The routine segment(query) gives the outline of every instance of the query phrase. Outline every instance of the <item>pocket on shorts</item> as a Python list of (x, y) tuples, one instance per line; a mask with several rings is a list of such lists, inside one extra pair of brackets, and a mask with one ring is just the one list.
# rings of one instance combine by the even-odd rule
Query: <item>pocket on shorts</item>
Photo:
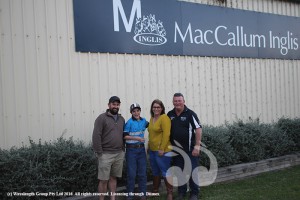
[(95, 154), (97, 158), (101, 158), (103, 154), (104, 153), (96, 153), (95, 151)]

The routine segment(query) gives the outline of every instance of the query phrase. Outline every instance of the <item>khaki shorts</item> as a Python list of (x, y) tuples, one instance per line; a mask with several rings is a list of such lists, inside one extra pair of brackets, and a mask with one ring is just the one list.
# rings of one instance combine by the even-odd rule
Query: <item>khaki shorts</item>
[(125, 153), (122, 151), (123, 152), (113, 153), (107, 153), (97, 154), (98, 162), (98, 179), (101, 180), (109, 180), (110, 176), (117, 177), (122, 177), (123, 164), (124, 158)]

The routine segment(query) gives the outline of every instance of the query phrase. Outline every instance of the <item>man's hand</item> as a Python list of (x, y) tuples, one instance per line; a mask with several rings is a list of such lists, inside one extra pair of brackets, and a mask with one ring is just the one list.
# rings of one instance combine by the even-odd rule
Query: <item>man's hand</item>
[(195, 145), (193, 151), (192, 152), (192, 156), (198, 157), (200, 153), (200, 145)]

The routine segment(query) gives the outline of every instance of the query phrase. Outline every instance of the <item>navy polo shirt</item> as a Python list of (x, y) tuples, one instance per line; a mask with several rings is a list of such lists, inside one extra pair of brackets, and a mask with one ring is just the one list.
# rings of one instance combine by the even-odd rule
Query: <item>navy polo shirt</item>
[[(183, 148), (184, 151), (188, 152), (192, 151), (195, 144), (195, 129), (199, 128), (203, 128), (202, 127), (196, 113), (189, 109), (185, 106), (183, 111), (178, 117), (176, 114), (174, 109), (168, 112), (168, 114), (167, 114), (171, 120), (171, 132), (170, 136), (171, 144), (180, 148)], [(181, 147), (176, 144), (175, 143), (176, 140), (181, 146)]]

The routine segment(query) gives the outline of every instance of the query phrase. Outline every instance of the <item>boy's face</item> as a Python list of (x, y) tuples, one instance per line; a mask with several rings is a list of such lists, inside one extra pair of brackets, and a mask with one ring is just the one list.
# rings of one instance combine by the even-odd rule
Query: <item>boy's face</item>
[(131, 112), (132, 116), (136, 119), (139, 119), (140, 117), (141, 110), (139, 108), (135, 108), (132, 110), (132, 114)]

